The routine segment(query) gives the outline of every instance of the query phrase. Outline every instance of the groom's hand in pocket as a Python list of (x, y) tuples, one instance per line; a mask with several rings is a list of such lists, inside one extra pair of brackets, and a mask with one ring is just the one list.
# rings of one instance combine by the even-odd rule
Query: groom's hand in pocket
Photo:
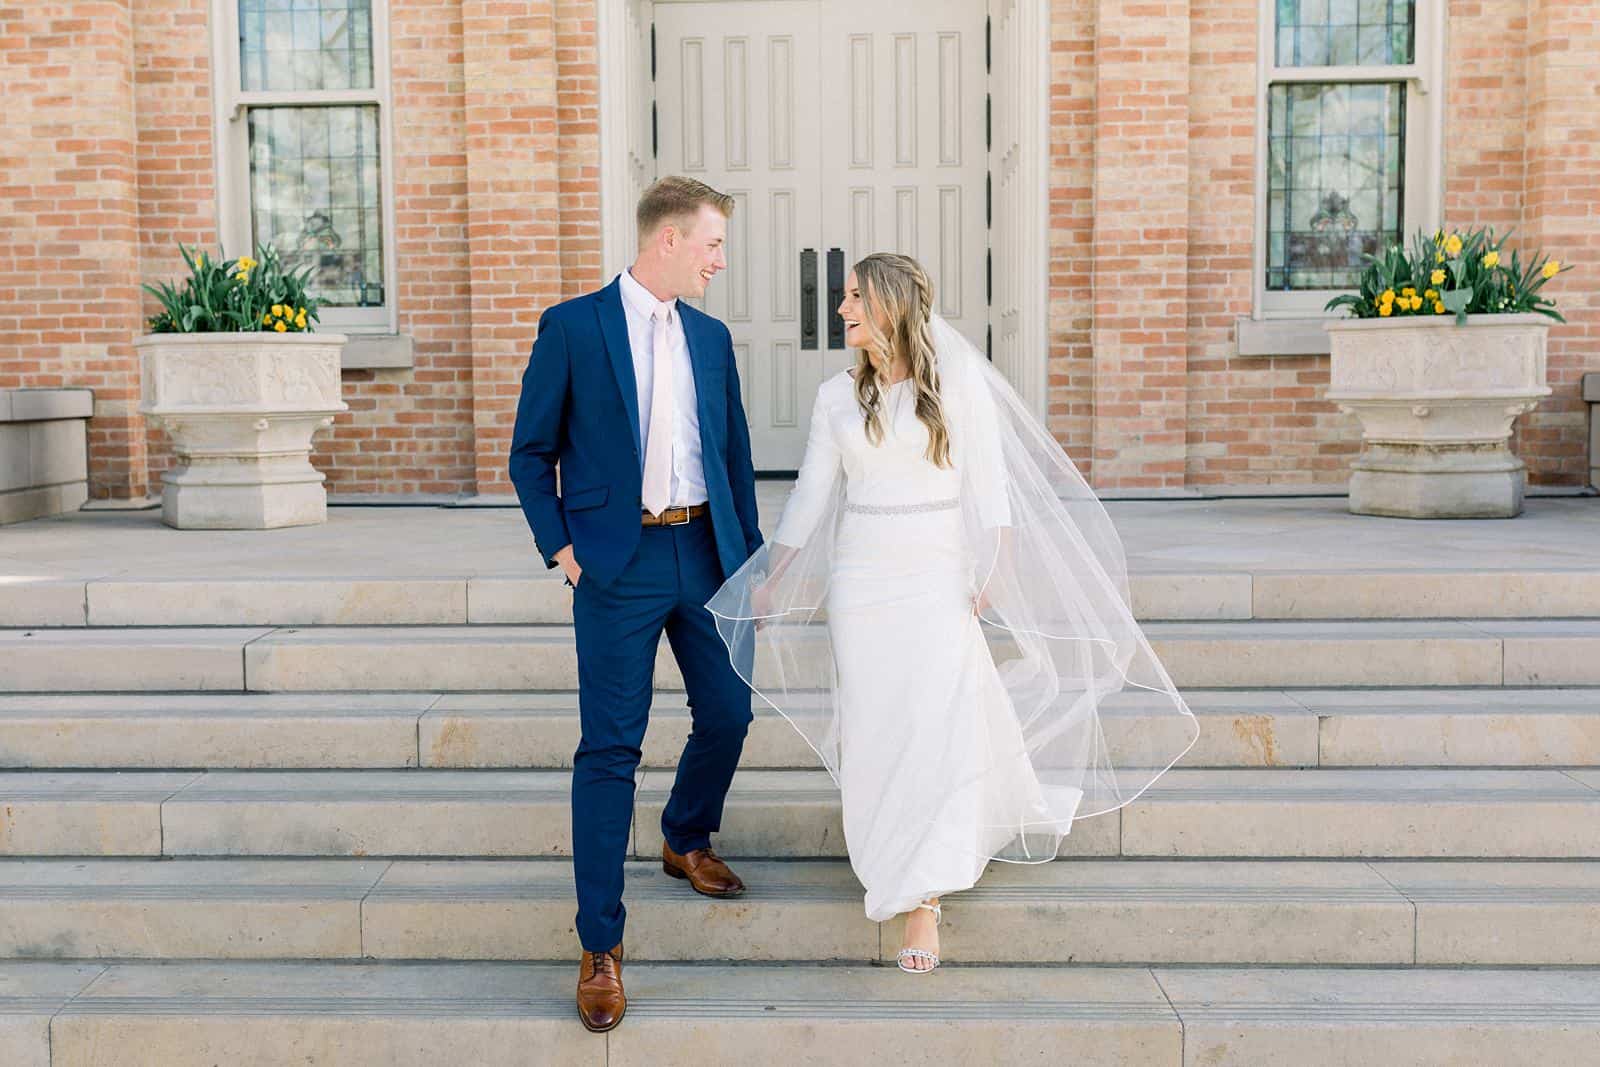
[(557, 552), (552, 557), (561, 569), (569, 585), (575, 589), (581, 577), (582, 569), (575, 559), (572, 546), (570, 544)]

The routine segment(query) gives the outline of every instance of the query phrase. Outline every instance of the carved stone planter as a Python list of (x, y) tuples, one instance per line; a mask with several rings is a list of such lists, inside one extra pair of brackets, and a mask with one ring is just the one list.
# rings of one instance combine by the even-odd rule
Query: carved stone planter
[(142, 363), (142, 413), (171, 436), (178, 462), (164, 477), (163, 519), (170, 526), (188, 529), (263, 529), (320, 523), (326, 520), (325, 478), (310, 463), (311, 439), (317, 429), (330, 425), (334, 415), (347, 409), (340, 396), (340, 354), (346, 338), (338, 334), (152, 334), (135, 339)]
[(1510, 518), (1522, 512), (1526, 466), (1507, 448), (1513, 422), (1552, 392), (1546, 383), (1546, 342), (1549, 319), (1538, 314), (1472, 315), (1465, 326), (1456, 326), (1454, 317), (1340, 320), (1325, 324), (1331, 340), (1332, 370), (1328, 399), (1363, 423), (1363, 448), (1352, 469), (1349, 509), (1352, 513), (1417, 518)]

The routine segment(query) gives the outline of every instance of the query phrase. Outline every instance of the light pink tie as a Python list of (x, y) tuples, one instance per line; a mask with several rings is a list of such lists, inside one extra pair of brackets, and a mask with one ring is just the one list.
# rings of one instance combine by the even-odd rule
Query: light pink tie
[(668, 329), (672, 308), (670, 304), (658, 304), (652, 312), (653, 330), (651, 409), (646, 439), (642, 497), (642, 505), (653, 515), (659, 515), (668, 506), (672, 463), (673, 390), (671, 353)]

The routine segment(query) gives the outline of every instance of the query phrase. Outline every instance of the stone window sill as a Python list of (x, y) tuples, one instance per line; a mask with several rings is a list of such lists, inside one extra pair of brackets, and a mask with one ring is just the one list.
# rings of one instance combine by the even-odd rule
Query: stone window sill
[(341, 355), (341, 368), (345, 370), (372, 369), (408, 369), (414, 367), (414, 340), (409, 334), (372, 334), (350, 333)]
[(1237, 354), (1242, 357), (1262, 357), (1328, 355), (1330, 351), (1330, 341), (1322, 325), (1331, 319), (1329, 315), (1316, 317), (1257, 319), (1246, 317), (1236, 319)]

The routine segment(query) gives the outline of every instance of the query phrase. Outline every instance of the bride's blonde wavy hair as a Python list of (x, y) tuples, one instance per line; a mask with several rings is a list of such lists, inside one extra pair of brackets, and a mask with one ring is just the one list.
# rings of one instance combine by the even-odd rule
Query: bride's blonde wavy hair
[[(911, 257), (890, 253), (873, 253), (854, 265), (854, 270), (866, 311), (864, 324), (869, 330), (875, 348), (894, 362), (897, 356), (906, 360), (915, 397), (915, 412), (930, 434), (926, 457), (938, 467), (950, 467), (950, 440), (939, 390), (939, 381), (930, 323), (933, 312), (933, 286), (925, 270)], [(867, 439), (875, 445), (882, 441), (884, 434), (881, 406), (884, 389), (867, 349), (859, 349), (854, 379), (856, 398), (864, 417)], [(878, 327), (879, 312), (890, 324), (888, 334)]]

